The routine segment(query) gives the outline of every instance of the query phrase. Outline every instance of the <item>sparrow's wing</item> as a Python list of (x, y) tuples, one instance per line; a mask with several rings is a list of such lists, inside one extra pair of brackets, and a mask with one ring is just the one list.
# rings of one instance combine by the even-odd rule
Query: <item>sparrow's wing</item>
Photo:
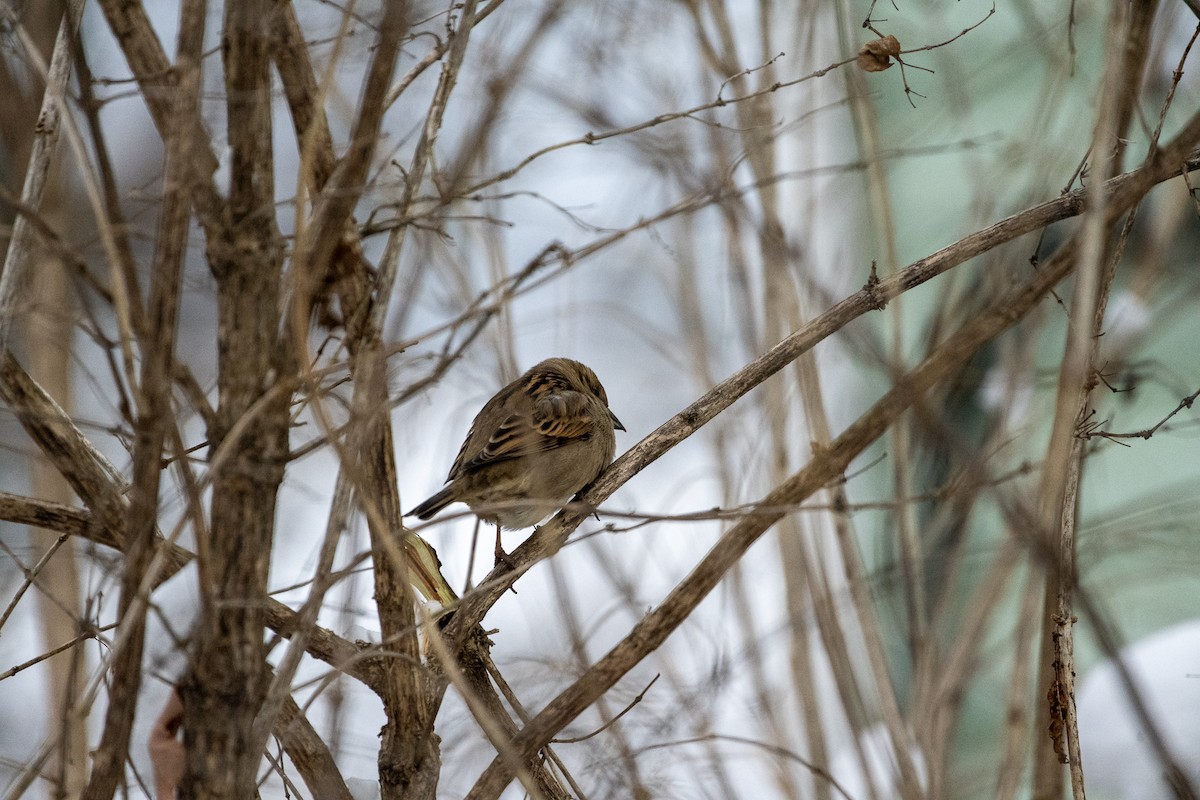
[[(549, 394), (512, 413), (489, 434), (486, 443), (475, 453), (468, 455), (466, 443), (455, 464), (454, 475), (489, 464), (555, 449), (575, 441), (585, 440), (591, 436), (595, 422), (594, 405), (587, 396), (579, 392), (568, 390)], [(469, 434), (468, 443), (474, 437)]]

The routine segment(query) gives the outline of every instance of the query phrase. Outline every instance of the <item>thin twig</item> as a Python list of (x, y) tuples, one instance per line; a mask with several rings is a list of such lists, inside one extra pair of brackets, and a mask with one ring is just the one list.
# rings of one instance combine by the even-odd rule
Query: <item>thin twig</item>
[(642, 701), (647, 693), (657, 680), (661, 677), (661, 673), (655, 675), (642, 691), (637, 694), (622, 710), (598, 728), (582, 736), (566, 738), (555, 738), (550, 741), (554, 744), (570, 744), (579, 743), (590, 739), (602, 733), (613, 725)]
[(1123, 433), (1091, 429), (1084, 431), (1081, 435), (1085, 438), (1101, 437), (1112, 440), (1137, 438), (1144, 439), (1149, 439), (1173, 417), (1184, 409), (1190, 409), (1200, 395), (1200, 388), (1197, 391), (1181, 399), (1175, 408), (1162, 419), (1152, 426), (1138, 431)]
[(74, 647), (79, 644), (88, 640), (98, 638), (98, 634), (115, 629), (118, 624), (114, 622), (96, 629), (87, 631), (62, 644), (11, 668), (0, 674), (0, 681), (11, 677), (28, 668), (36, 665)]
[(856, 800), (836, 778), (819, 764), (804, 758), (791, 750), (770, 743), (735, 735), (712, 733), (686, 739), (652, 744), (643, 748), (644, 752), (711, 741), (728, 742), (749, 745), (798, 763), (838, 791), (840, 795), (848, 800)]
[[(29, 587), (34, 585), (39, 574), (53, 556), (69, 537), (67, 534), (61, 534), (32, 568), (26, 568), (11, 550), (6, 542), (0, 539), (0, 546), (14, 563), (20, 567), (24, 575), (24, 579), (12, 598), (8, 606), (0, 616), (0, 631), (2, 629)], [(68, 608), (61, 609), (68, 614), (72, 613)]]

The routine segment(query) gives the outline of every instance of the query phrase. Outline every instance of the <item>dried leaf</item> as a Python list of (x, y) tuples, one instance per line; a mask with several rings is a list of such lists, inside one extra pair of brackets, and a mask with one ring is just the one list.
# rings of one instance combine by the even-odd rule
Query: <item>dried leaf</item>
[(857, 63), (860, 69), (867, 72), (878, 72), (888, 69), (892, 64), (891, 57), (900, 55), (901, 47), (899, 42), (893, 34), (868, 42), (859, 50), (857, 57)]

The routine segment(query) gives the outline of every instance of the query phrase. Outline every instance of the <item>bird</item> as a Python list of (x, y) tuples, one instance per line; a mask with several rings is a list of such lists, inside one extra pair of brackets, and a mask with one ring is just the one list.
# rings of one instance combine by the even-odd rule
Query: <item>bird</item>
[(626, 429), (609, 407), (607, 395), (596, 374), (588, 366), (569, 358), (552, 358), (542, 361), (497, 392), (478, 412), (448, 473), (445, 487), (406, 514), (426, 521), (454, 502), (465, 502), (480, 519), (496, 525), (496, 564), (509, 560), (500, 541), (501, 528), (518, 529), (535, 525), (556, 511), (597, 477), (615, 456), (615, 431)]

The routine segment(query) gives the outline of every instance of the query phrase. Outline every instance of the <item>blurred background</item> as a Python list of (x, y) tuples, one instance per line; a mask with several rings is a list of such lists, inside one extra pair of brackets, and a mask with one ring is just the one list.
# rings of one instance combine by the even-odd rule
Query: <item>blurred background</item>
[[(619, 454), (786, 335), (863, 286), (874, 264), (881, 277), (1004, 217), (1078, 187), (1096, 118), (1110, 4), (1095, 2), (823, 2), (504, 0), (475, 28), (414, 206), (399, 220), (396, 212), (441, 66), (421, 67), (458, 8), (418, 1), (394, 79), (398, 88), (358, 220), (372, 264), (403, 228), (396, 293), (385, 325), (400, 489), (406, 509), (439, 489), (476, 410), (500, 387), (546, 356), (578, 358), (596, 370), (627, 433), (617, 433)], [(1004, 506), (1038, 497), (1072, 292), (1067, 283), (969, 363), (852, 465), (844, 483), (819, 494), (771, 529), (670, 640), (562, 734), (597, 737), (556, 747), (589, 797), (794, 798), (895, 797), (896, 751), (905, 751), (936, 797), (1028, 797), (1032, 748), (1045, 745), (1036, 680), (1044, 578)], [(845, 327), (626, 483), (556, 556), (529, 572), (487, 617), (496, 662), (526, 707), (535, 711), (623, 637), (735, 522), (730, 510), (758, 500), (867, 409), (903, 373), (1030, 272), (1079, 224), (1070, 220), (997, 247)], [(102, 12), (86, 5), (69, 108), (90, 142), (86, 165), (60, 143), (52, 195), (41, 211), (58, 244), (45, 250), (20, 301), (12, 348), (118, 470), (128, 473), (130, 430), (116, 362), (120, 334), (103, 293), (110, 273), (84, 191), (102, 138), (138, 265), (151, 263), (161, 194), (162, 145)], [(1144, 676), (1150, 708), (1200, 783), (1200, 752), (1185, 720), (1200, 717), (1200, 433), (1195, 410), (1183, 409), (1147, 438), (1089, 438), (1078, 512), (1078, 580), (1099, 613), (1078, 615), (1077, 674), (1102, 676), (1101, 625), (1123, 645), (1174, 631)], [(112, 550), (74, 538), (59, 544), (31, 589), (24, 579), (59, 537), (0, 522), (0, 787), (11, 786), (47, 740), (75, 757), (46, 763), (29, 796), (73, 796), (102, 722), (103, 692), (90, 710), (75, 701), (96, 670), (101, 645), (90, 638), (14, 673), (15, 668), (114, 618), (119, 561)], [(1140, 210), (1116, 272), (1100, 347), (1102, 379), (1092, 396), (1095, 430), (1121, 434), (1151, 429), (1200, 388), (1200, 228), (1188, 189), (1177, 178), (1154, 190)], [(337, 458), (310, 413), (299, 411), (278, 515), (271, 583), (289, 606), (304, 600), (331, 501)], [(49, 53), (61, 7), (0, 1), (2, 225), (11, 227), (43, 86), (15, 29), (19, 23)], [(1163, 140), (1200, 105), (1193, 44), (1198, 15), (1184, 3), (1164, 3), (1155, 16), (1122, 172), (1144, 159), (1169, 91)], [(374, 35), (377, 3), (294, 2), (318, 73), (331, 82), (325, 105), (336, 146), (345, 146)], [(1138, 736), (1116, 680), (1080, 721), (1091, 797), (1170, 797), (1156, 759), (1136, 753)], [(372, 778), (382, 713), (370, 694), (310, 663), (295, 691), (348, 776)], [(177, 353), (204, 394), (215, 395), (215, 292), (199, 234), (192, 236)], [(444, 765), (440, 796), (462, 797), (495, 753), (453, 692), (437, 719)], [(0, 409), (0, 491), (76, 503), (6, 409)], [(465, 513), (415, 529), (437, 549), (448, 582), (462, 592), (491, 568), (487, 530), (472, 564), (473, 517)], [(320, 623), (356, 639), (376, 632), (368, 567), (359, 567), (330, 592)], [(285, 237), (296, 229), (299, 157), (283, 97), (275, 123), (277, 218)], [(217, 3), (206, 34), (205, 120), (220, 155), (224, 120)], [(863, 43), (889, 33), (905, 48), (904, 65), (869, 74), (852, 63)], [(1099, 736), (1090, 763), (1087, 736), (1131, 725), (1128, 769), (1115, 769)], [(159, 529), (185, 525), (185, 494), (165, 483)], [(169, 56), (179, 26), (170, 3), (146, 5)], [(342, 541), (338, 563), (349, 564), (370, 548), (364, 526)], [(185, 442), (202, 442), (205, 422), (177, 399)], [(335, 341), (313, 343), (332, 370), (346, 358)], [(480, 329), (480, 305), (501, 295), (512, 290)], [(351, 394), (343, 384), (326, 397), (336, 414)], [(284, 796), (274, 775), (262, 796)]]

